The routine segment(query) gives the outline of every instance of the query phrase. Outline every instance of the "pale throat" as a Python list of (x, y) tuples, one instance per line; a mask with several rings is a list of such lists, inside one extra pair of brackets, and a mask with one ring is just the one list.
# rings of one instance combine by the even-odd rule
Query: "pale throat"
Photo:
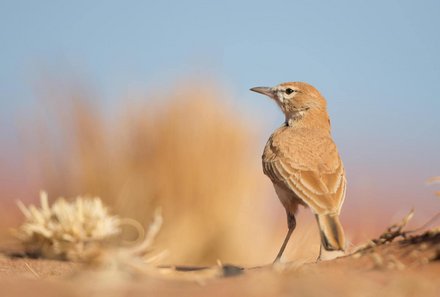
[(285, 125), (291, 127), (304, 127), (304, 126), (327, 129), (330, 130), (330, 121), (327, 112), (323, 111), (306, 108), (307, 109), (297, 110), (293, 112), (285, 113)]
[(297, 122), (303, 118), (308, 109), (304, 108), (305, 109), (298, 110), (293, 112), (285, 113), (285, 122), (287, 126), (293, 126)]

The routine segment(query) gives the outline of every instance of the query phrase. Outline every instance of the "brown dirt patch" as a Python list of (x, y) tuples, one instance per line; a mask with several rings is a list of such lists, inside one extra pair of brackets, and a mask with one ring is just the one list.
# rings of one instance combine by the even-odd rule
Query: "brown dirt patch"
[(366, 248), (352, 255), (332, 261), (299, 265), (296, 261), (274, 267), (270, 265), (245, 269), (236, 276), (221, 277), (217, 267), (193, 271), (175, 271), (169, 268), (157, 270), (157, 274), (150, 274), (129, 279), (121, 279), (118, 275), (84, 271), (81, 264), (67, 262), (25, 258), (13, 258), (6, 256), (0, 257), (0, 296), (90, 296), (144, 296), (148, 295), (161, 296), (263, 296), (394, 296), (440, 296), (440, 232), (427, 232), (423, 234)]

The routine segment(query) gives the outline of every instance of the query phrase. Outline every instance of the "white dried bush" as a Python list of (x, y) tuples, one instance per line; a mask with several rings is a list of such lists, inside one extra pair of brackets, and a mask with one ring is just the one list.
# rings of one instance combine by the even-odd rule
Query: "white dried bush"
[(116, 216), (110, 214), (108, 210), (103, 204), (100, 198), (96, 197), (77, 197), (73, 202), (68, 202), (62, 198), (57, 199), (50, 207), (47, 194), (44, 192), (40, 193), (41, 206), (37, 207), (33, 205), (26, 206), (19, 200), (18, 206), (26, 218), (26, 221), (15, 231), (16, 235), (24, 245), (26, 252), (41, 257), (54, 259), (73, 260), (81, 260), (87, 247), (107, 239), (120, 233), (120, 228), (121, 220)]

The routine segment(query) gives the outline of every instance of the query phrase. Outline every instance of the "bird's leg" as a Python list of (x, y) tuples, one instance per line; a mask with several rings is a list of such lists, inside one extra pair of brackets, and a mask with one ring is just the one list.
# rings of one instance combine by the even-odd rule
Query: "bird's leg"
[(287, 234), (281, 247), (273, 263), (276, 263), (280, 261), (282, 255), (291, 236), (291, 235), (294, 230), (296, 226), (296, 220), (294, 214), (287, 212), (288, 230)]

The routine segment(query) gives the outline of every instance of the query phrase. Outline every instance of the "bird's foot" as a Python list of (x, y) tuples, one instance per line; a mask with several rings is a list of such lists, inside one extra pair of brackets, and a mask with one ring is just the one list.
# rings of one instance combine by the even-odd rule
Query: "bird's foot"
[(327, 261), (332, 260), (337, 258), (342, 257), (345, 255), (345, 251), (342, 250), (328, 251), (323, 248), (322, 248), (320, 252), (320, 254), (317, 260), (317, 262), (322, 261)]

